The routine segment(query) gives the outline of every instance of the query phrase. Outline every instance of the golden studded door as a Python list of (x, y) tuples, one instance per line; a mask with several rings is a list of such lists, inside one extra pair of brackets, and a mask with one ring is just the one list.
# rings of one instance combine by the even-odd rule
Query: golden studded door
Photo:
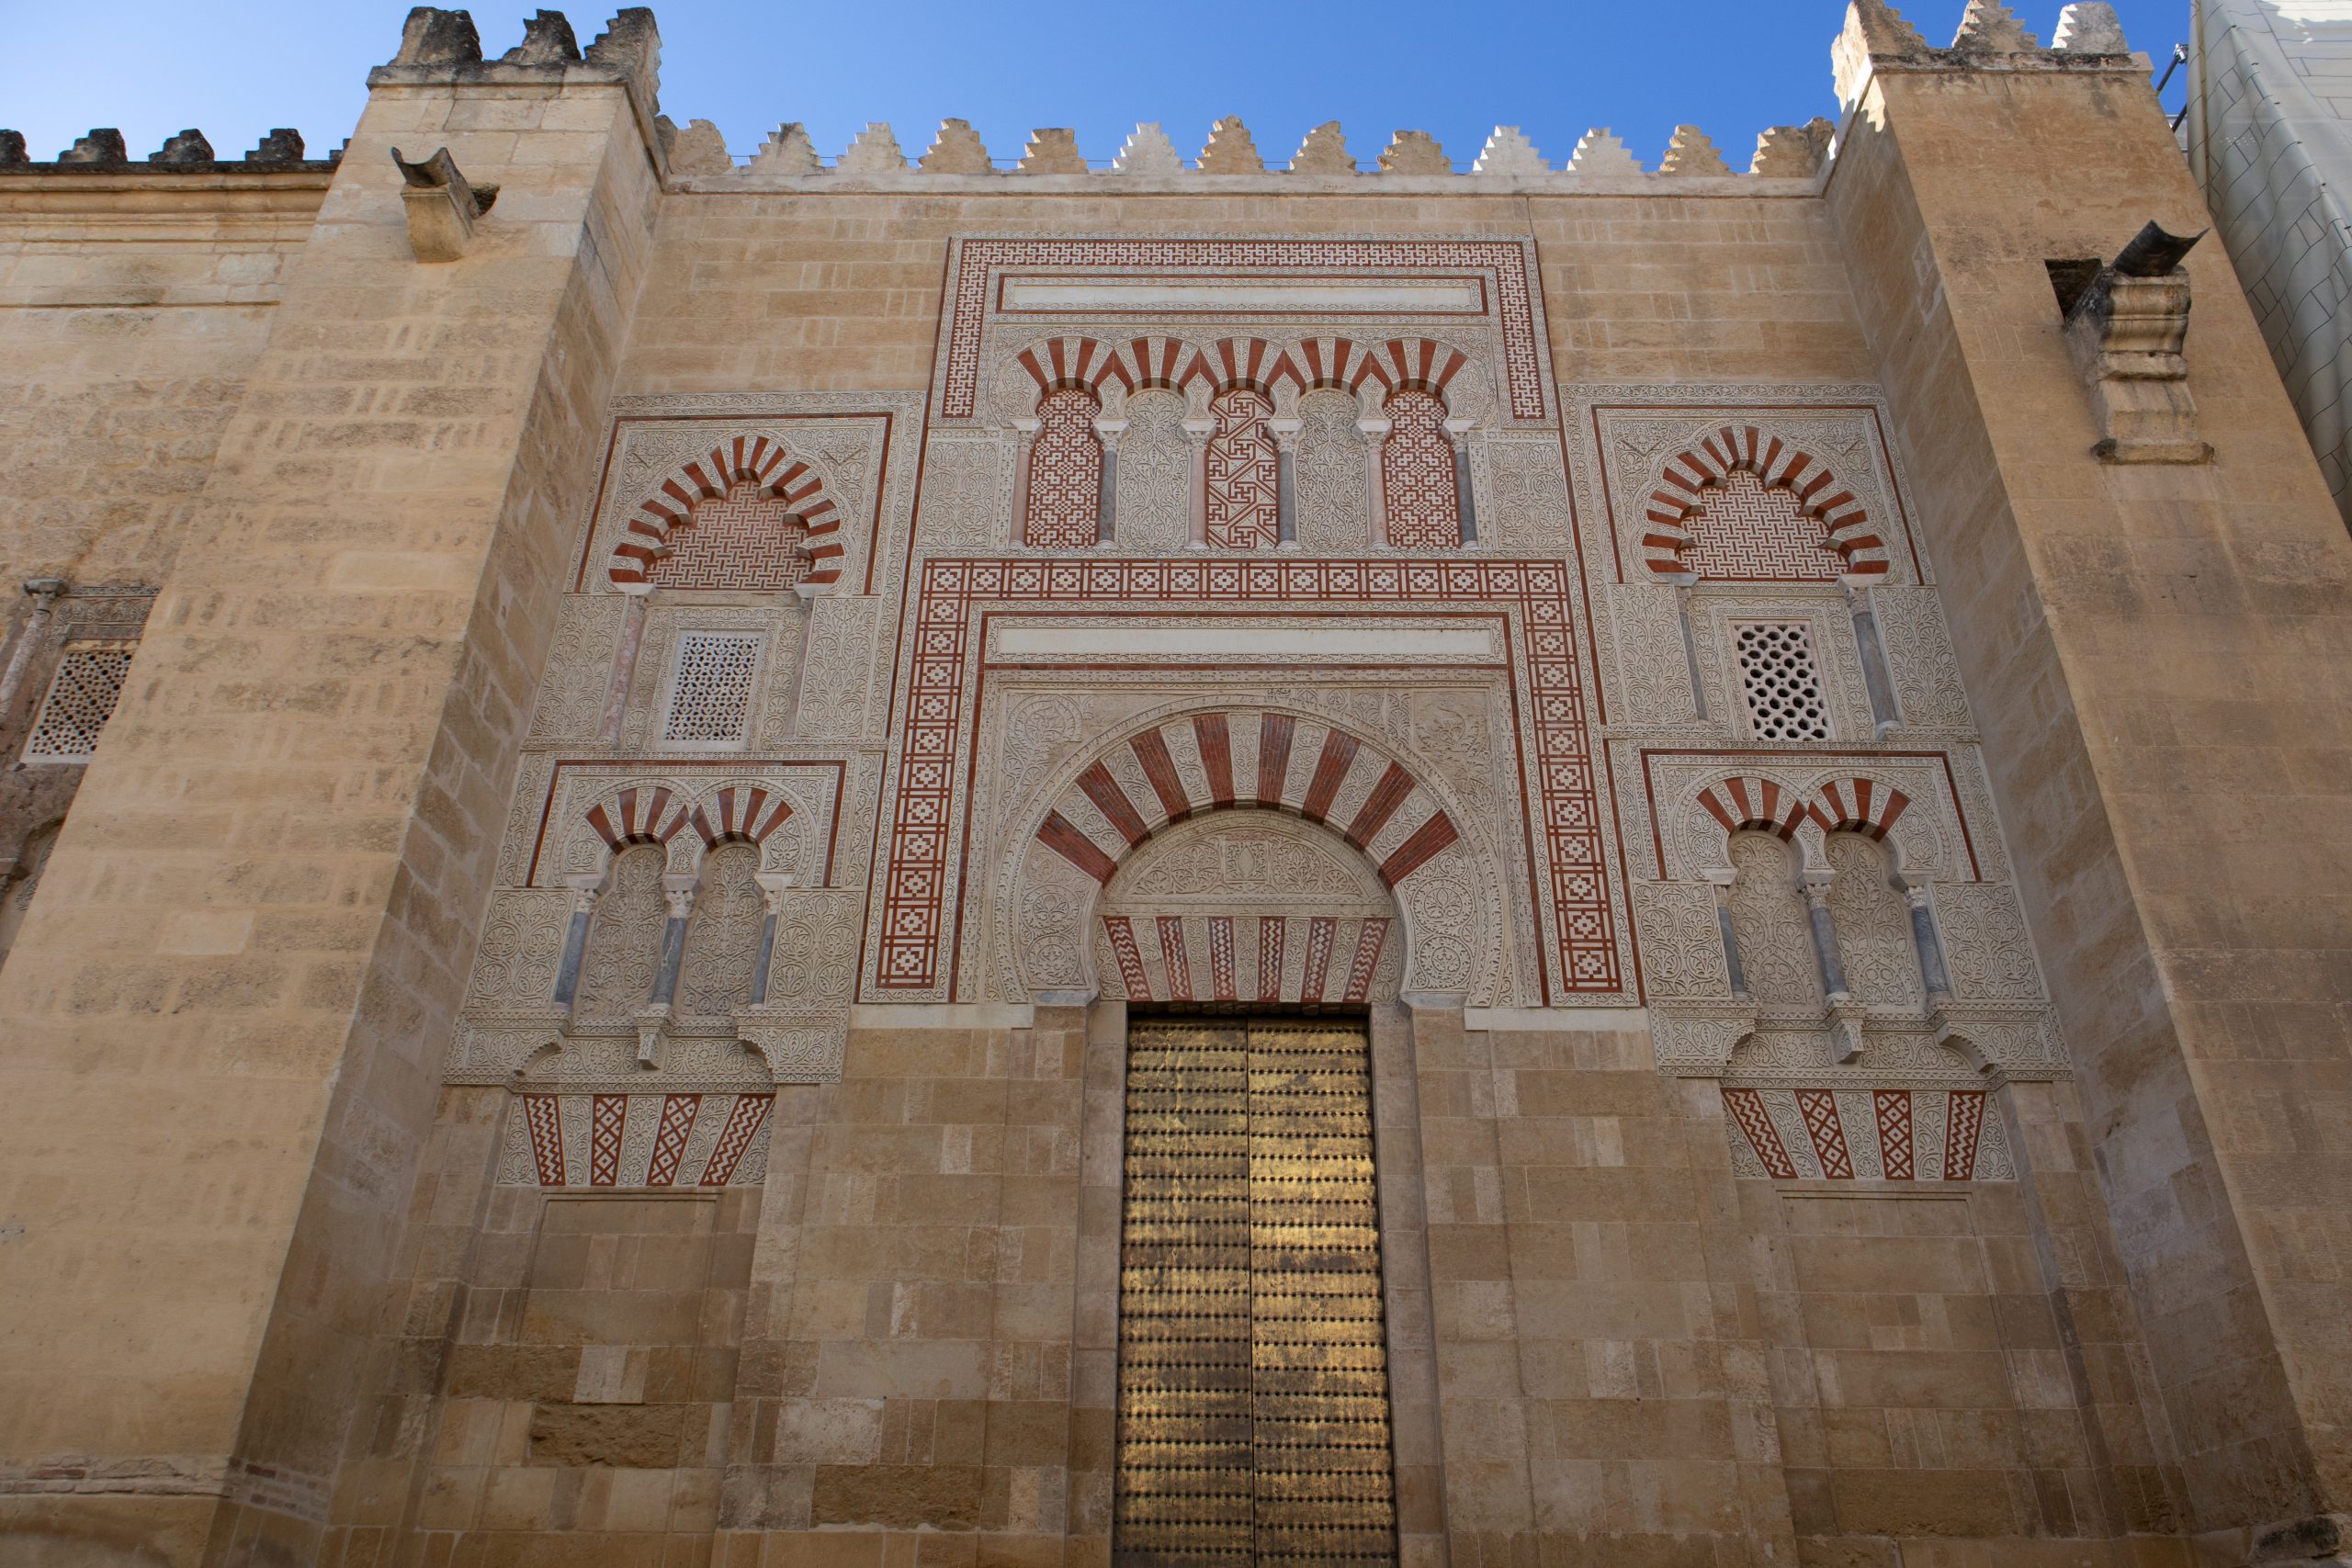
[(1371, 1117), (1368, 1036), (1363, 1024), (1317, 1020), (1232, 1021), (1138, 1020), (1130, 1032), (1126, 1077), (1114, 1561), (1130, 1568), (1237, 1568), (1243, 1564), (1375, 1563), (1396, 1560), (1395, 1506)]

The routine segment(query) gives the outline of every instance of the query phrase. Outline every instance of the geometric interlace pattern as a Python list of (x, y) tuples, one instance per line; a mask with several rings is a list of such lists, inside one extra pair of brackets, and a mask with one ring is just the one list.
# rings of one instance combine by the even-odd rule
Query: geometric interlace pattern
[(1768, 741), (1818, 740), (1829, 739), (1828, 717), (1807, 623), (1748, 623), (1736, 626), (1736, 649), (1742, 681), (1756, 738)]
[(1445, 405), (1432, 394), (1408, 389), (1391, 395), (1384, 410), (1393, 425), (1382, 450), (1382, 469), (1387, 521), (1387, 544), (1400, 549), (1454, 549), (1462, 545), (1454, 452), (1443, 427)]
[(1024, 544), (1036, 548), (1091, 548), (1098, 544), (1102, 464), (1102, 447), (1092, 423), (1100, 409), (1099, 401), (1084, 389), (1071, 388), (1047, 394), (1036, 406), (1040, 425), (1032, 450)]
[(669, 534), (670, 554), (656, 560), (649, 581), (662, 588), (775, 592), (788, 592), (805, 577), (810, 564), (802, 551), (808, 530), (781, 500), (763, 492), (755, 481), (735, 483), (723, 497), (697, 502), (688, 520)]
[(675, 679), (670, 699), (662, 738), (667, 742), (730, 743), (743, 739), (764, 640), (759, 634), (722, 633), (689, 633), (682, 637)]
[(98, 737), (119, 700), (133, 654), (132, 643), (74, 646), (65, 651), (23, 753), (26, 761), (85, 759), (94, 751)]
[(1768, 487), (1751, 472), (1735, 469), (1719, 486), (1708, 486), (1698, 511), (1686, 523), (1692, 541), (1680, 554), (1682, 567), (1706, 580), (1832, 581), (1846, 570), (1843, 558), (1828, 546), (1823, 524), (1803, 514), (1792, 491)]
[(1268, 549), (1279, 543), (1279, 450), (1266, 422), (1273, 413), (1272, 404), (1261, 392), (1236, 386), (1216, 396), (1210, 408), (1216, 423), (1205, 453), (1207, 543), (1214, 548)]

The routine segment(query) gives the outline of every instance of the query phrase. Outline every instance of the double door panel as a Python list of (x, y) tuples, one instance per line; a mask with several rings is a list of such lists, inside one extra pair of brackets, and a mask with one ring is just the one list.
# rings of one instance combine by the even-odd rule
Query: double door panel
[(1363, 1026), (1316, 1021), (1138, 1021), (1129, 1035), (1126, 1080), (1114, 1559), (1125, 1568), (1237, 1568), (1242, 1564), (1378, 1563), (1396, 1557), (1395, 1510), (1372, 1127), (1368, 1039)]

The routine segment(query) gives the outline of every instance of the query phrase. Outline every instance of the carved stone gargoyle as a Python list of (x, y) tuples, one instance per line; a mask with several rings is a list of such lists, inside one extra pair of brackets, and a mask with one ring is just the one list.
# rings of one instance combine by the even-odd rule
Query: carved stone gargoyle
[(2212, 449), (2199, 438), (2195, 403), (2188, 386), (2184, 348), (2190, 306), (2190, 279), (2179, 263), (2207, 231), (2187, 237), (2174, 235), (2151, 220), (2110, 263), (2052, 263), (2050, 271), (2061, 302), (2070, 349), (2091, 390), (2102, 436), (2092, 450), (2103, 462), (2121, 464), (2194, 464), (2208, 461)]
[(460, 259), (469, 243), (476, 220), (490, 210), (499, 191), (495, 185), (472, 186), (458, 168), (445, 146), (423, 162), (412, 163), (403, 159), (396, 147), (390, 153), (403, 178), (402, 197), (413, 250), (421, 262), (447, 262)]

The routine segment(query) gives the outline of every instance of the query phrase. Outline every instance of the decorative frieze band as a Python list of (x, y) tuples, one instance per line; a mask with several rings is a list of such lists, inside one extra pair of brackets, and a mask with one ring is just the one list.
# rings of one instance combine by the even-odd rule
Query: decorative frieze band
[(516, 1096), (500, 1168), (501, 1183), (554, 1188), (717, 1188), (758, 1185), (764, 1178), (772, 1093), (525, 1094)]
[(2000, 1122), (1984, 1090), (1801, 1088), (1795, 1089), (1724, 1088), (1722, 1091), (1736, 1176), (1750, 1179), (1911, 1181), (2009, 1180), (2017, 1174)]

